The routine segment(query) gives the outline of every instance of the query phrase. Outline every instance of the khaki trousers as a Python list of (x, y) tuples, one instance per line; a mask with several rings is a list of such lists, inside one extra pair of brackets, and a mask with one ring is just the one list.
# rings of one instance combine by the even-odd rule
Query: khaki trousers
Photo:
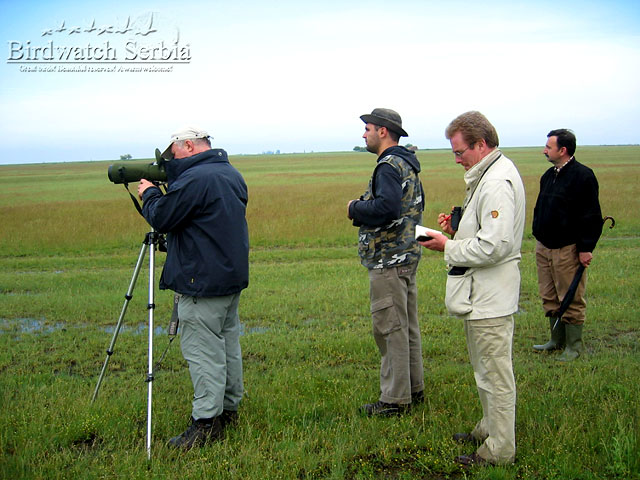
[(424, 376), (420, 328), (418, 323), (416, 274), (417, 264), (399, 267), (369, 270), (371, 308), (373, 335), (381, 355), (380, 374), (380, 400), (387, 403), (404, 404), (411, 404), (411, 394), (424, 390)]
[[(557, 310), (573, 279), (580, 262), (575, 244), (557, 249), (549, 249), (537, 241), (536, 250), (536, 259), (539, 291), (545, 314)], [(587, 274), (585, 269), (574, 298), (563, 316), (563, 321), (571, 324), (580, 325), (584, 323), (586, 315), (586, 302), (585, 297)]]
[(512, 364), (512, 346), (514, 327), (513, 315), (504, 317), (475, 320), (465, 320), (464, 325), (468, 350), (482, 407), (483, 415), (471, 434), (483, 443), (477, 450), (478, 455), (493, 463), (512, 463), (515, 459), (515, 434), (516, 388)]

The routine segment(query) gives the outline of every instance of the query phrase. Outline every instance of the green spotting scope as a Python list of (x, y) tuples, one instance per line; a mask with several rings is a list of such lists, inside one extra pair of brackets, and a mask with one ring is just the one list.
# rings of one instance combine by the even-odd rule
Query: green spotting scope
[(109, 180), (115, 184), (120, 184), (136, 182), (142, 179), (146, 179), (153, 182), (163, 182), (167, 180), (166, 172), (164, 167), (165, 161), (161, 156), (161, 152), (156, 148), (155, 153), (156, 161), (152, 163), (129, 162), (127, 161), (115, 163), (108, 167), (108, 174)]

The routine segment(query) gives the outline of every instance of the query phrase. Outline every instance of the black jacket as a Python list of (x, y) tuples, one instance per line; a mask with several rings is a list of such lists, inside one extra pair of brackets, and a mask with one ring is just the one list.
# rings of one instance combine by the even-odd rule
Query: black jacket
[(599, 188), (597, 180), (592, 170), (579, 162), (574, 158), (556, 174), (553, 167), (546, 171), (540, 179), (540, 192), (534, 209), (533, 224), (533, 236), (547, 248), (555, 249), (576, 243), (578, 252), (592, 252), (602, 232), (603, 220), (598, 196)]
[(248, 256), (249, 249), (248, 230), (245, 214), (248, 197), (247, 187), (241, 174), (229, 163), (226, 152), (220, 149), (212, 149), (186, 158), (170, 160), (166, 165), (169, 186), (165, 195), (157, 188), (148, 188), (143, 195), (143, 215), (156, 231), (167, 234), (167, 257), (160, 281), (160, 289), (170, 289), (178, 293), (198, 297), (222, 296), (237, 293), (248, 286), (249, 273)]
[(387, 149), (378, 157), (376, 167), (372, 176), (370, 187), (374, 198), (368, 201), (355, 201), (350, 205), (349, 214), (353, 221), (353, 226), (383, 226), (388, 224), (392, 221), (401, 217), (401, 205), (403, 193), (402, 177), (390, 164), (378, 163), (387, 156), (392, 155), (400, 157), (404, 160), (415, 170), (416, 174), (422, 169), (415, 153), (402, 146), (394, 146)]

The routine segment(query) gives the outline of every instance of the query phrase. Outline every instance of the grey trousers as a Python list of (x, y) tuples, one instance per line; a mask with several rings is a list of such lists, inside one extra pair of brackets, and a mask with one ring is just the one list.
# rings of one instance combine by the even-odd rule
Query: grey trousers
[(381, 355), (380, 374), (380, 400), (387, 403), (404, 404), (411, 404), (411, 394), (424, 390), (424, 375), (422, 353), (421, 336), (417, 312), (417, 293), (416, 276), (417, 264), (399, 267), (369, 270), (371, 310), (374, 339)]
[(510, 316), (477, 320), (465, 320), (464, 324), (470, 360), (473, 367), (476, 384), (482, 407), (483, 416), (471, 433), (475, 438), (484, 442), (476, 452), (484, 459), (494, 463), (512, 463), (515, 459), (516, 448), (515, 438), (516, 387), (512, 364), (512, 346), (514, 327), (514, 316)]
[(240, 293), (228, 296), (201, 298), (182, 296), (178, 305), (178, 316), (181, 328), (181, 346), (183, 355), (188, 364), (194, 390), (192, 406), (192, 416), (195, 420), (212, 418), (221, 414), (223, 410), (237, 410), (243, 394), (243, 378), (241, 349), (239, 341), (240, 329), (238, 311)]

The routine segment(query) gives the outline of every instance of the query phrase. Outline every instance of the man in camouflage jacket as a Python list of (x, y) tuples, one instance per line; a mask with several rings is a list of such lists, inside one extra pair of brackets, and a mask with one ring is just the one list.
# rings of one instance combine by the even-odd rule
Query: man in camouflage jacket
[(415, 240), (415, 225), (421, 222), (423, 207), (423, 190), (419, 179), (420, 165), (415, 153), (398, 144), (399, 137), (408, 135), (403, 128), (400, 115), (391, 109), (376, 108), (371, 113), (359, 117), (366, 123), (364, 137), (368, 151), (379, 156), (368, 189), (360, 199), (348, 203), (348, 216), (359, 229), (359, 251), (361, 262), (369, 271), (371, 309), (374, 338), (381, 354), (380, 381), (380, 396), (377, 402), (363, 405), (360, 410), (370, 416), (390, 416), (405, 413), (412, 402), (421, 402), (424, 398), (424, 379), (420, 330), (417, 315), (417, 297), (416, 272), (421, 253), (420, 247)]

